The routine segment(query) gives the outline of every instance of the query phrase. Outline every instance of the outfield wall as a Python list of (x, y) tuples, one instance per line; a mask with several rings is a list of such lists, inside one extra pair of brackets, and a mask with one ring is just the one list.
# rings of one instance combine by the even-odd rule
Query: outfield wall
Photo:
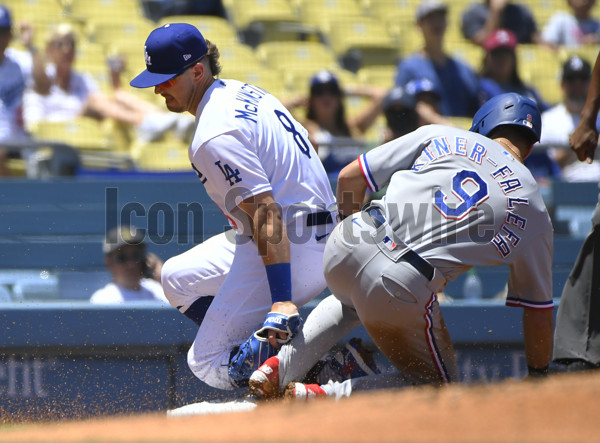
[[(0, 420), (19, 418), (36, 419), (81, 417), (165, 410), (198, 401), (233, 398), (243, 395), (246, 391), (218, 391), (207, 386), (192, 375), (186, 364), (186, 353), (196, 333), (195, 325), (172, 308), (143, 305), (132, 307), (101, 307), (71, 302), (50, 304), (6, 305), (0, 311), (0, 344)], [(518, 379), (526, 374), (521, 332), (521, 309), (505, 307), (495, 301), (469, 305), (458, 302), (443, 306), (445, 319), (455, 343), (462, 382), (487, 382), (511, 377)], [(393, 371), (392, 367), (379, 354), (376, 360), (384, 372)], [(360, 336), (372, 347), (362, 326), (348, 336)]]

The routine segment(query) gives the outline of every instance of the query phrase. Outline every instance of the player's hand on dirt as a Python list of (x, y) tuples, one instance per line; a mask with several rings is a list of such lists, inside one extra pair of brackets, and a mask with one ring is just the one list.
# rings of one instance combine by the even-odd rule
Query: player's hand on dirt
[(582, 120), (570, 137), (570, 144), (571, 148), (576, 154), (580, 162), (581, 161), (586, 161), (590, 164), (594, 157), (595, 150), (598, 143), (598, 133), (595, 127), (585, 124)]

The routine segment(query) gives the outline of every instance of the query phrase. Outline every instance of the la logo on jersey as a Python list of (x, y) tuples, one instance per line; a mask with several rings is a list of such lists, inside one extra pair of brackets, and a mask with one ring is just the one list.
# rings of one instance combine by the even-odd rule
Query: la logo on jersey
[(144, 50), (144, 52), (145, 62), (147, 66), (151, 66), (152, 65), (151, 60), (151, 58), (147, 52), (147, 48), (145, 45)]

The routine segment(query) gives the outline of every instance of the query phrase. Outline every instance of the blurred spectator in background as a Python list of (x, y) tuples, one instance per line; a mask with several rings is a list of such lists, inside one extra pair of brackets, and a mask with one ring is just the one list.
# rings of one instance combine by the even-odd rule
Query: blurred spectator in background
[[(303, 123), (317, 143), (329, 143), (332, 137), (347, 137), (360, 138), (373, 124), (381, 111), (381, 104), (386, 92), (384, 88), (367, 85), (358, 85), (342, 87), (338, 79), (333, 73), (324, 70), (316, 73), (310, 80), (310, 92), (307, 102), (306, 119)], [(348, 117), (345, 109), (344, 98), (349, 95), (368, 98), (369, 103), (363, 111), (352, 117)]]
[(168, 303), (160, 282), (160, 277), (162, 266), (162, 262), (156, 255), (146, 252), (146, 248), (143, 242), (144, 237), (139, 230), (132, 226), (122, 226), (111, 229), (108, 233), (103, 244), (104, 262), (112, 277), (112, 281), (92, 295), (90, 302), (96, 304), (116, 304), (140, 301), (156, 301)]
[[(427, 123), (420, 117), (416, 109), (417, 99), (417, 88), (413, 87), (409, 89), (400, 86), (396, 86), (389, 90), (382, 103), (382, 108), (386, 122), (382, 144), (393, 140), (411, 132)], [(382, 198), (385, 194), (387, 190), (387, 186), (376, 192), (367, 191), (364, 202), (365, 204), (372, 200)]]
[[(569, 138), (578, 124), (585, 102), (591, 79), (591, 64), (575, 54), (567, 59), (562, 68), (561, 87), (563, 94), (563, 101), (555, 106), (542, 113), (542, 123), (543, 131), (540, 143), (550, 148), (550, 154), (562, 168), (562, 179), (569, 182), (578, 181), (600, 181), (600, 160), (595, 160), (590, 164), (579, 162), (575, 154), (569, 148)], [(597, 118), (596, 127), (600, 129), (600, 119)]]
[(13, 39), (12, 19), (9, 9), (0, 4), (0, 176), (10, 175), (6, 163), (7, 156), (20, 156), (19, 152), (9, 152), (1, 147), (1, 141), (21, 141), (28, 138), (24, 129), (22, 112), (23, 108), (23, 97), (26, 87), (30, 85), (35, 64), (37, 69), (43, 69), (43, 63), (33, 45), (33, 30), (30, 24), (25, 23), (19, 24), (19, 35), (21, 42), (28, 52), (20, 51), (8, 47)]
[(385, 130), (383, 143), (393, 140), (415, 130), (419, 125), (420, 119), (415, 109), (415, 96), (409, 93), (403, 87), (397, 86), (388, 92), (383, 101), (382, 107), (386, 122), (386, 126)]
[[(291, 108), (302, 104), (306, 105), (306, 112), (305, 119), (300, 119), (304, 127), (308, 130), (310, 140), (318, 150), (319, 155), (328, 173), (335, 173), (365, 150), (365, 143), (362, 139), (365, 133), (375, 122), (377, 118), (382, 113), (381, 104), (386, 93), (386, 88), (369, 85), (359, 85), (342, 87), (337, 77), (329, 71), (323, 70), (316, 73), (310, 80), (310, 90), (308, 98), (302, 97), (285, 103), (286, 107)], [(347, 114), (344, 99), (350, 95), (367, 98), (368, 102), (364, 108), (351, 118)]]
[(447, 5), (436, 0), (425, 0), (417, 6), (416, 17), (417, 25), (423, 34), (425, 45), (423, 49), (400, 62), (397, 72), (395, 83), (400, 86), (406, 86), (409, 82), (425, 78), (430, 81), (441, 95), (440, 111), (443, 116), (473, 116), (479, 105), (477, 89), (478, 83), (476, 75), (468, 66), (453, 58), (444, 52), (444, 38), (447, 27)]
[(563, 46), (571, 48), (586, 44), (596, 44), (600, 43), (600, 21), (591, 15), (591, 11), (595, 3), (595, 0), (567, 0), (567, 4), (572, 12), (560, 11), (553, 14), (544, 28), (541, 35), (542, 41), (556, 48)]
[[(486, 53), (480, 73), (480, 97), (483, 104), (494, 96), (509, 92), (515, 92), (533, 100), (538, 106), (541, 112), (549, 108), (535, 88), (527, 84), (520, 78), (517, 63), (516, 49), (518, 42), (515, 34), (509, 30), (503, 29), (497, 29), (489, 35), (483, 45)], [(543, 192), (550, 184), (550, 179), (560, 178), (560, 168), (554, 159), (545, 151), (534, 151), (525, 159), (524, 163), (529, 169)]]
[(419, 119), (417, 127), (429, 124), (438, 124), (451, 125), (447, 118), (441, 115), (441, 93), (429, 79), (425, 78), (414, 80), (405, 85), (405, 90), (408, 95), (414, 98), (414, 106)]
[(473, 3), (466, 8), (462, 16), (461, 30), (465, 38), (479, 45), (483, 45), (489, 35), (499, 28), (510, 29), (516, 36), (519, 43), (540, 43), (541, 41), (536, 22), (532, 13), (528, 7), (522, 4), (505, 0), (486, 0), (482, 2)]
[(27, 127), (32, 127), (39, 121), (60, 122), (67, 122), (83, 116), (99, 119), (111, 118), (119, 122), (135, 127), (138, 141), (148, 142), (159, 138), (167, 131), (177, 125), (180, 120), (191, 129), (194, 123), (192, 119), (164, 112), (154, 105), (120, 89), (118, 84), (113, 84), (116, 88), (114, 97), (110, 97), (103, 93), (91, 74), (74, 70), (76, 39), (75, 33), (70, 24), (63, 23), (55, 27), (47, 39), (46, 54), (49, 62), (45, 70), (45, 76), (48, 80), (47, 85), (41, 85), (36, 78), (34, 89), (26, 92), (24, 100), (24, 116)]
[(480, 96), (482, 103), (499, 94), (510, 92), (514, 92), (534, 100), (537, 104), (540, 111), (547, 110), (549, 106), (542, 98), (536, 89), (532, 86), (527, 84), (520, 78), (518, 69), (516, 51), (518, 42), (515, 34), (509, 30), (505, 29), (498, 29), (489, 35), (482, 45), (486, 52), (480, 73)]

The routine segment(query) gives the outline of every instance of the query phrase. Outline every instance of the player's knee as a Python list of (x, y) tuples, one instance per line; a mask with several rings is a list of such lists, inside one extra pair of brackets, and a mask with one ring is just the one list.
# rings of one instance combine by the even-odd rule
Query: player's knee
[(161, 272), (161, 282), (165, 295), (169, 301), (173, 304), (173, 299), (180, 294), (180, 284), (176, 276), (178, 268), (174, 264), (175, 260), (169, 258), (163, 265)]
[(188, 365), (193, 374), (201, 381), (214, 388), (226, 390), (237, 388), (232, 382), (228, 374), (228, 367), (222, 363), (229, 358), (230, 350), (224, 350), (215, 354), (214, 350), (204, 352), (194, 347), (189, 349), (188, 358)]

